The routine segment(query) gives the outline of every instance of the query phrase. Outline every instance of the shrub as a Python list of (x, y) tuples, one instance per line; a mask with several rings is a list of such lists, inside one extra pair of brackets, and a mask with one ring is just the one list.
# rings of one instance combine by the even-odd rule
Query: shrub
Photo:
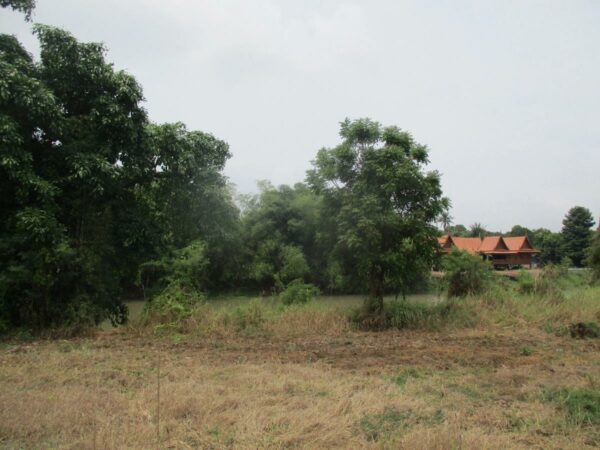
[(483, 292), (487, 286), (492, 276), (492, 268), (491, 264), (485, 261), (478, 255), (472, 255), (466, 252), (454, 248), (449, 254), (444, 257), (443, 266), (445, 272), (444, 281), (448, 288), (448, 297), (462, 297)]
[(257, 299), (253, 299), (246, 305), (236, 308), (233, 313), (234, 323), (237, 331), (253, 332), (257, 331), (266, 320), (265, 306)]
[(141, 264), (138, 271), (137, 282), (144, 290), (151, 294), (157, 291), (160, 292), (165, 288), (172, 284), (191, 290), (201, 291), (207, 283), (207, 272), (209, 261), (206, 255), (206, 244), (200, 240), (192, 241), (188, 246), (175, 251), (170, 255), (158, 260), (149, 261)]
[(177, 283), (171, 283), (147, 304), (145, 313), (143, 317), (144, 321), (153, 323), (157, 322), (162, 324), (169, 323), (176, 325), (191, 315), (194, 308), (203, 303), (205, 298), (199, 293), (194, 290)]
[(319, 290), (315, 285), (304, 283), (303, 280), (297, 279), (291, 282), (290, 282), (280, 295), (280, 297), (284, 305), (301, 304), (306, 304), (319, 294)]
[(535, 278), (531, 274), (531, 273), (525, 270), (521, 270), (517, 279), (519, 292), (526, 294), (532, 294), (535, 290)]

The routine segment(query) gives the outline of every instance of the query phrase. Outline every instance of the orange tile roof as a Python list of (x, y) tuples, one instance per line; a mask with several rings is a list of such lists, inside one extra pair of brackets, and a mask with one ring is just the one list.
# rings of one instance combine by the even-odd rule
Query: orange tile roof
[(503, 243), (501, 236), (486, 236), (483, 240), (479, 250), (483, 252), (488, 252), (494, 250), (500, 249), (501, 250), (505, 250)]
[(482, 242), (481, 238), (475, 237), (454, 237), (453, 235), (452, 240), (458, 249), (467, 251), (471, 253), (475, 253), (478, 252)]
[(537, 252), (532, 245), (527, 236), (519, 236), (517, 237), (505, 237), (504, 240), (510, 251), (531, 252)]
[(439, 245), (446, 248), (442, 251), (446, 252), (450, 250), (447, 244), (449, 242), (459, 249), (471, 253), (513, 253), (528, 252), (537, 253), (538, 251), (533, 248), (527, 236), (514, 237), (488, 236), (484, 238), (472, 237), (462, 237), (445, 235), (438, 238)]

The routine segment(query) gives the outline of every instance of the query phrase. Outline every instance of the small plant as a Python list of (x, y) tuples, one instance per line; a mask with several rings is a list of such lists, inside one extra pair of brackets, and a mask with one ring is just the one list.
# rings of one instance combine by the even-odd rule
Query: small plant
[(444, 257), (443, 266), (445, 273), (444, 280), (448, 288), (448, 297), (462, 297), (483, 292), (487, 286), (492, 276), (491, 265), (487, 262), (477, 255), (473, 255), (455, 248), (449, 254)]
[(319, 289), (314, 285), (305, 283), (300, 279), (296, 279), (288, 284), (286, 288), (281, 292), (280, 297), (284, 305), (302, 304), (306, 304), (319, 294)]
[(168, 286), (148, 303), (145, 314), (146, 321), (158, 322), (162, 324), (171, 323), (175, 324), (183, 320), (191, 315), (194, 308), (204, 302), (204, 296), (193, 290), (175, 283), (168, 285)]
[(235, 309), (233, 313), (234, 321), (236, 327), (238, 331), (242, 331), (248, 334), (251, 334), (257, 331), (266, 320), (265, 313), (265, 308), (259, 299), (253, 299), (246, 305)]
[(525, 356), (531, 356), (533, 352), (532, 349), (526, 346), (524, 346), (520, 348), (519, 353), (520, 355)]

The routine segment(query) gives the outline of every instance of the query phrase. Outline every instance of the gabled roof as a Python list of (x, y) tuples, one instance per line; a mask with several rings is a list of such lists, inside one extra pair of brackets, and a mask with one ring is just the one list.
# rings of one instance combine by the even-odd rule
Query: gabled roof
[(483, 240), (479, 250), (481, 252), (487, 253), (488, 252), (499, 252), (508, 251), (509, 249), (502, 236), (486, 236)]
[(475, 237), (459, 237), (453, 236), (451, 238), (454, 244), (458, 249), (470, 252), (470, 253), (474, 253), (478, 252), (482, 242), (481, 238)]
[(527, 252), (537, 252), (529, 240), (528, 236), (519, 236), (517, 237), (505, 237), (504, 240), (510, 251)]
[(438, 242), (442, 248), (442, 251), (447, 252), (454, 246), (461, 250), (471, 253), (483, 253), (487, 254), (500, 253), (538, 253), (531, 243), (527, 236), (512, 237), (492, 236), (488, 236), (484, 238), (474, 237), (462, 237), (447, 235), (438, 237)]

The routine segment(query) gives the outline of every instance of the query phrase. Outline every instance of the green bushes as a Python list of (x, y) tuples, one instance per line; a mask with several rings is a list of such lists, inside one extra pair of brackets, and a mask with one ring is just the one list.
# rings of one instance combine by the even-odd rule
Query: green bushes
[(449, 254), (444, 257), (443, 266), (445, 272), (444, 281), (448, 289), (448, 297), (463, 297), (469, 295), (478, 294), (484, 291), (488, 285), (492, 275), (492, 268), (490, 264), (477, 255), (472, 255), (466, 252), (461, 251), (455, 248)]
[(305, 304), (311, 300), (316, 296), (319, 295), (319, 289), (314, 285), (305, 283), (300, 279), (296, 279), (287, 285), (284, 291), (280, 295), (281, 300), (284, 305), (301, 304)]

